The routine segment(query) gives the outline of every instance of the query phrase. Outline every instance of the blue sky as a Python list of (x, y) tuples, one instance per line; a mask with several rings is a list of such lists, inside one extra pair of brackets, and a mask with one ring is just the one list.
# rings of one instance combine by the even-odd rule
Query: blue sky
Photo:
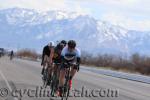
[(39, 11), (56, 10), (77, 11), (76, 12), (84, 14), (89, 14), (89, 15), (94, 17), (99, 20), (109, 21), (111, 23), (117, 25), (119, 25), (128, 29), (135, 30), (146, 31), (150, 31), (150, 0), (0, 0), (0, 9), (2, 9), (14, 7), (18, 7), (35, 9)]

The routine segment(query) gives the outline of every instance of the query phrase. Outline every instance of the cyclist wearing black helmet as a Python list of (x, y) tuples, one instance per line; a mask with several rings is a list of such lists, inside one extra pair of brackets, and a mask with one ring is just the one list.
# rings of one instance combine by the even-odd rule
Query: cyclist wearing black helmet
[(62, 88), (64, 84), (65, 73), (65, 69), (66, 67), (64, 63), (67, 62), (74, 62), (78, 65), (76, 67), (75, 65), (72, 69), (71, 67), (71, 76), (69, 81), (70, 87), (71, 89), (72, 85), (72, 79), (76, 72), (77, 71), (79, 71), (80, 60), (81, 54), (80, 50), (77, 48), (76, 47), (76, 42), (73, 40), (69, 40), (66, 47), (64, 48), (63, 49), (61, 53), (62, 63), (60, 72), (59, 83), (59, 92), (58, 90), (60, 96), (62, 92)]
[(59, 42), (66, 46), (67, 42), (66, 40), (61, 40), (63, 41)]
[(55, 63), (54, 70), (60, 69), (58, 67), (58, 66), (55, 65), (59, 65), (61, 62), (61, 55), (62, 49), (66, 46), (67, 42), (64, 40), (61, 41), (61, 42), (57, 44), (57, 45), (54, 49), (54, 54), (53, 59), (54, 65)]
[(61, 53), (62, 49), (66, 46), (67, 42), (64, 40), (61, 41), (61, 42), (57, 44), (57, 45), (54, 49), (54, 54), (53, 59), (54, 63), (61, 63)]

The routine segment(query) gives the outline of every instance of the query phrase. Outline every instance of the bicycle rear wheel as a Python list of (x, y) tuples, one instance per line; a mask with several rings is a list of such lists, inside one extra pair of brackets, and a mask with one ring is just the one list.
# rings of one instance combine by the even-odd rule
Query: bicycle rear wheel
[(48, 75), (48, 70), (47, 68), (44, 72), (43, 79), (43, 88), (46, 88), (47, 87), (48, 79), (49, 78)]
[(65, 100), (68, 100), (69, 95), (70, 91), (69, 85), (66, 92), (66, 95)]
[(65, 85), (64, 86), (63, 90), (62, 99), (60, 100), (68, 100), (69, 95), (70, 91), (70, 87), (68, 82), (70, 81), (67, 80)]
[(58, 82), (57, 75), (55, 73), (52, 77), (51, 90), (51, 96), (55, 96), (54, 95), (57, 89)]
[(69, 95), (70, 91), (69, 87), (62, 95), (62, 96), (61, 100), (68, 100)]

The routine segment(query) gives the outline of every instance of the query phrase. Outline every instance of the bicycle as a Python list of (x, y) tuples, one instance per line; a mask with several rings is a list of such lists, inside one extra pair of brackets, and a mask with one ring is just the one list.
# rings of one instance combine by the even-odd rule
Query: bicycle
[(10, 53), (10, 60), (12, 60), (14, 56), (14, 52), (12, 50)]
[(71, 67), (77, 66), (77, 64), (71, 63), (64, 63), (66, 67), (67, 70), (66, 71), (65, 83), (63, 87), (62, 92), (61, 100), (68, 100), (69, 95), (70, 91), (69, 81), (70, 79), (70, 75)]
[(14, 57), (10, 55), (10, 60), (14, 59), (12, 58)]
[(49, 74), (48, 73), (48, 66), (44, 71), (43, 78), (42, 76), (43, 84), (43, 88), (46, 88), (47, 86)]
[(46, 88), (48, 86), (48, 82), (52, 83), (51, 82), (51, 77), (49, 75), (49, 71), (48, 73), (49, 67), (48, 66), (50, 65), (47, 65), (47, 67), (44, 71), (43, 78), (42, 76), (43, 83), (43, 87), (41, 88)]
[(58, 74), (60, 70), (60, 67), (61, 63), (54, 63), (55, 67), (52, 75), (51, 82), (51, 96), (53, 97), (58, 88), (59, 80), (59, 74)]

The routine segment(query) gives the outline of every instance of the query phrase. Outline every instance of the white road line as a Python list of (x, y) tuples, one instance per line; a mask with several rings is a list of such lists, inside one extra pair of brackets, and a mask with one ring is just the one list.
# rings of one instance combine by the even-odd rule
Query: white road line
[(0, 69), (0, 74), (4, 80), (6, 84), (10, 91), (12, 91), (12, 89), (9, 84), (6, 78)]
[[(7, 86), (12, 93), (12, 89), (8, 82), (6, 78), (0, 69), (0, 74), (4, 80)], [(18, 99), (14, 97), (14, 100), (18, 100)]]

